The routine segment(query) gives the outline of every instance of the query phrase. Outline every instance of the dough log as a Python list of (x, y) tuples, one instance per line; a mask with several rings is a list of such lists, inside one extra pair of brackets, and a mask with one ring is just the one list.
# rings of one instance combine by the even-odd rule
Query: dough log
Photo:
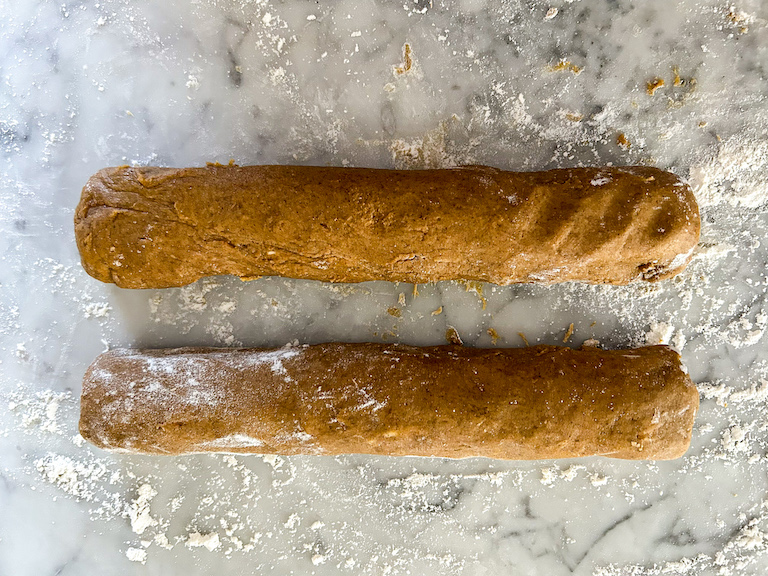
[(208, 275), (232, 274), (245, 279), (271, 275), (335, 282), (381, 280), (420, 283), (457, 279), (486, 281), (502, 285), (525, 282), (550, 283), (570, 281), (617, 284), (666, 278), (683, 270), (698, 240), (700, 224), (697, 204), (689, 187), (675, 175), (650, 167), (583, 168), (521, 173), (476, 166), (451, 169), (409, 171), (287, 166), (209, 166), (205, 168), (107, 168), (92, 176), (84, 188), (75, 216), (76, 239), (85, 270), (95, 278), (126, 288), (160, 288), (186, 285)]
[(456, 457), (482, 456), (501, 459), (541, 459), (599, 455), (628, 459), (674, 459), (688, 450), (699, 395), (673, 350), (664, 346), (612, 351), (543, 346), (514, 349), (481, 349), (456, 346), (416, 347), (387, 344), (330, 344), (269, 350), (198, 348), (155, 350), (115, 350), (100, 355), (85, 373), (79, 427), (84, 438), (103, 448), (140, 453), (169, 454), (222, 451), (248, 453), (309, 454), (365, 453), (369, 454)]

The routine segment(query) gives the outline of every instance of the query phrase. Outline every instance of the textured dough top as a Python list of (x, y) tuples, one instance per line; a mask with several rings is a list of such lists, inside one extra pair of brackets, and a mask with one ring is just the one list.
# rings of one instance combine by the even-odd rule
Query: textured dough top
[(573, 280), (594, 283), (625, 284), (639, 279), (654, 280), (674, 275), (684, 268), (699, 238), (699, 210), (690, 188), (674, 174), (648, 167), (577, 168), (535, 172), (511, 172), (480, 166), (433, 170), (389, 170), (287, 166), (210, 166), (203, 168), (104, 168), (85, 185), (75, 216), (76, 239), (86, 271), (99, 280), (128, 288), (159, 288), (185, 285), (207, 275), (233, 274), (245, 279), (273, 275), (337, 282), (383, 280), (421, 283), (455, 279), (487, 281), (502, 285), (522, 282), (553, 283)]

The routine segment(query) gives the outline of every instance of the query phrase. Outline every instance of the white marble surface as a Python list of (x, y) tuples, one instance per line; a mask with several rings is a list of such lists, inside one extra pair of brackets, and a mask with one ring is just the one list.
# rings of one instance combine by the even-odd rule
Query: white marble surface
[[(0, 0), (0, 151), (0, 259), (0, 575), (233, 574), (542, 574), (547, 575), (764, 574), (768, 567), (768, 336), (767, 304), (768, 224), (768, 6), (760, 0), (724, 1), (535, 0), (299, 1), (238, 0), (61, 2)], [(198, 165), (232, 158), (239, 163), (296, 163), (388, 167), (485, 163), (514, 170), (601, 164), (649, 163), (689, 177), (702, 204), (702, 241), (687, 272), (663, 284), (623, 287), (477, 287), (451, 283), (418, 287), (382, 283), (342, 286), (268, 278), (245, 284), (230, 278), (207, 280), (183, 289), (131, 292), (100, 284), (81, 271), (73, 238), (72, 217), (82, 184), (99, 167), (120, 164)], [(572, 321), (574, 346), (592, 337), (611, 348), (670, 338), (704, 394), (691, 449), (683, 460), (651, 463), (590, 459), (560, 462), (372, 458), (367, 456), (271, 458), (216, 455), (172, 458), (114, 456), (83, 444), (76, 430), (80, 379), (87, 365), (105, 347), (191, 344), (266, 345), (335, 340), (396, 340), (414, 344), (441, 343), (447, 325), (455, 326), (468, 346), (521, 346), (522, 340), (558, 343)], [(412, 48), (413, 67), (398, 75), (406, 43)], [(666, 83), (651, 96), (645, 86), (656, 76)], [(400, 319), (386, 312), (400, 306)]]

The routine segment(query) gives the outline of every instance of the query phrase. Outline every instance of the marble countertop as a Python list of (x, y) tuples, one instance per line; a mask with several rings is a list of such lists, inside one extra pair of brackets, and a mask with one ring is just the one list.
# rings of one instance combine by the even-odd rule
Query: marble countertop
[[(470, 574), (640, 576), (661, 574), (754, 575), (768, 571), (768, 123), (768, 5), (760, 0), (729, 1), (529, 0), (341, 0), (331, 3), (259, 0), (46, 2), (0, 0), (0, 151), (0, 362), (0, 575), (148, 574)], [(671, 281), (625, 287), (440, 284), (414, 287), (384, 283), (337, 285), (272, 278), (247, 282), (215, 277), (178, 290), (129, 291), (98, 283), (81, 269), (73, 237), (72, 215), (83, 183), (100, 167), (125, 164), (183, 166), (232, 160), (240, 164), (272, 163), (412, 168), (481, 164), (525, 170), (588, 165), (648, 164), (673, 171), (690, 180), (702, 208), (702, 238), (689, 268)], [(337, 340), (439, 344), (451, 324), (469, 346), (517, 346), (560, 342), (573, 322), (572, 346), (594, 337), (606, 348), (668, 342), (679, 350), (703, 397), (690, 452), (671, 462), (630, 462), (597, 458), (530, 462), (370, 457), (299, 457), (204, 455), (171, 458), (113, 455), (91, 447), (76, 433), (81, 374), (97, 354), (108, 347), (198, 344), (269, 346)], [(400, 318), (386, 313), (397, 304)]]

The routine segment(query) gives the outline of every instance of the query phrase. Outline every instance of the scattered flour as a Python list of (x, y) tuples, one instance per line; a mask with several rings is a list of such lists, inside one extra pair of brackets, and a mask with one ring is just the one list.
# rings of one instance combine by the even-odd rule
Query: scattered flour
[(555, 466), (548, 468), (541, 468), (541, 483), (546, 486), (552, 485), (557, 478), (557, 473), (559, 472), (559, 468)]
[(768, 520), (768, 501), (763, 501), (759, 506), (759, 514), (744, 523), (741, 528), (714, 554), (700, 553), (696, 555), (654, 565), (611, 565), (598, 567), (591, 576), (649, 576), (715, 574), (719, 576), (742, 576), (746, 574), (757, 574), (762, 572), (745, 570), (759, 561), (764, 561), (768, 555), (768, 537), (762, 528)]
[(147, 559), (147, 551), (143, 549), (131, 547), (126, 550), (126, 556), (130, 561), (145, 564)]
[(583, 471), (587, 479), (594, 488), (605, 486), (608, 482), (608, 477), (597, 472), (588, 472), (587, 466), (579, 465), (571, 465), (562, 471), (556, 464), (550, 467), (540, 469), (541, 476), (540, 483), (546, 486), (553, 486), (559, 481), (571, 482), (577, 478)]
[(750, 451), (750, 443), (747, 436), (748, 427), (745, 427), (740, 424), (733, 424), (723, 432), (721, 443), (721, 447), (722, 451), (715, 456), (722, 459), (740, 453), (746, 453)]
[(764, 177), (768, 170), (768, 140), (745, 140), (739, 137), (734, 137), (721, 144), (716, 156), (690, 169), (690, 181), (698, 202), (703, 207), (715, 206), (726, 203), (747, 208), (756, 208), (768, 202), (768, 180)]
[(576, 465), (572, 465), (564, 471), (562, 471), (560, 477), (565, 481), (569, 482), (575, 479), (580, 471), (586, 470), (586, 466)]
[(40, 433), (63, 434), (56, 419), (62, 403), (70, 402), (72, 397), (69, 392), (58, 393), (51, 390), (44, 390), (29, 394), (24, 391), (18, 391), (11, 394), (8, 408), (13, 412), (20, 414), (21, 418), (21, 425), (24, 429)]
[(133, 501), (127, 511), (133, 532), (140, 535), (149, 527), (158, 525), (158, 521), (150, 515), (150, 502), (158, 493), (148, 484), (142, 484), (138, 489), (138, 496)]
[(768, 313), (762, 311), (756, 314), (754, 322), (744, 316), (729, 323), (721, 333), (721, 339), (736, 348), (742, 348), (752, 346), (760, 342), (768, 329)]
[(722, 382), (716, 383), (703, 382), (697, 386), (701, 396), (706, 399), (714, 399), (718, 405), (725, 407), (727, 405), (727, 401), (734, 388), (727, 386)]
[(768, 399), (768, 380), (762, 378), (759, 383), (752, 383), (749, 389), (746, 389), (730, 394), (730, 400), (735, 403), (742, 403), (746, 402), (753, 403), (757, 405), (764, 404)]
[(107, 302), (99, 302), (95, 303), (91, 302), (84, 306), (84, 318), (106, 318), (112, 309)]
[(661, 344), (670, 345), (679, 352), (683, 350), (688, 340), (681, 330), (675, 332), (675, 328), (670, 324), (662, 322), (651, 322), (649, 330), (645, 334), (643, 338), (643, 344), (648, 345), (656, 345)]
[(34, 464), (36, 469), (46, 481), (56, 486), (63, 491), (78, 500), (93, 501), (96, 496), (98, 483), (107, 476), (107, 469), (103, 462), (97, 461), (86, 461), (76, 460), (67, 456), (56, 454), (49, 454), (36, 460)]
[(464, 155), (460, 157), (453, 155), (449, 150), (447, 139), (448, 133), (453, 125), (458, 122), (458, 118), (454, 116), (448, 121), (440, 122), (437, 128), (426, 133), (423, 137), (408, 141), (400, 139), (393, 140), (390, 147), (395, 165), (399, 168), (447, 168), (469, 163), (469, 158)]
[(207, 533), (205, 534), (197, 532), (191, 532), (186, 541), (186, 546), (190, 548), (203, 547), (212, 552), (218, 549), (221, 545), (220, 539), (218, 533)]
[(669, 344), (674, 333), (674, 327), (669, 324), (661, 322), (651, 322), (650, 329), (645, 335), (645, 345)]
[(590, 478), (590, 484), (594, 487), (599, 487), (607, 485), (609, 477), (603, 476), (599, 474), (595, 473), (595, 474), (590, 475), (589, 480)]

